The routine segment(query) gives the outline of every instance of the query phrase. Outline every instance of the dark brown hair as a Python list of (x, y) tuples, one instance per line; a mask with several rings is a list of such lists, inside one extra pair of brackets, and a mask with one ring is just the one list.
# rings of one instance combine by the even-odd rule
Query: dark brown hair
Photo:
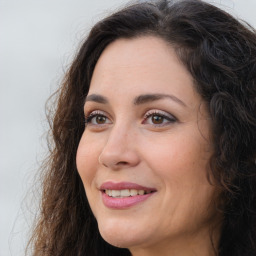
[(256, 33), (249, 25), (240, 23), (230, 15), (214, 6), (198, 0), (170, 1), (159, 0), (155, 1), (141, 2), (128, 6), (97, 23), (83, 43), (70, 68), (58, 93), (58, 101), (54, 116), (50, 121), (52, 140), (50, 155), (44, 169), (43, 192), (40, 215), (31, 242), (33, 250), (33, 255), (60, 256), (80, 255), (99, 256), (131, 255), (128, 250), (113, 247), (104, 241), (99, 234), (97, 223), (89, 207), (82, 183), (76, 168), (76, 153), (81, 136), (85, 128), (83, 109), (84, 100), (88, 92), (91, 78), (97, 60), (107, 45), (119, 38), (132, 38), (148, 35), (160, 37), (169, 43), (194, 79), (197, 90), (207, 104), (212, 121), (213, 129), (214, 154), (211, 159), (211, 173), (217, 184), (223, 189), (222, 197), (225, 203), (222, 210), (224, 218), (220, 241), (216, 254), (222, 256), (256, 256), (256, 90)]

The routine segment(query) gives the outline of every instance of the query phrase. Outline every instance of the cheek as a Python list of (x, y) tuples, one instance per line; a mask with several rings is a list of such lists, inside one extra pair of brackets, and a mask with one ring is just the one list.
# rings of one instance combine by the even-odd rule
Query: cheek
[(177, 133), (165, 135), (163, 138), (158, 138), (158, 140), (154, 141), (149, 144), (148, 141), (144, 141), (144, 154), (150, 164), (152, 168), (150, 169), (155, 170), (163, 175), (184, 178), (188, 175), (194, 175), (197, 173), (196, 177), (201, 173), (200, 178), (202, 176), (206, 176), (206, 170), (210, 157), (211, 153), (209, 149), (209, 143), (201, 137), (194, 136), (189, 134), (187, 137), (185, 133), (180, 134)]
[(150, 168), (161, 181), (159, 182), (164, 185), (165, 194), (167, 195), (166, 200), (171, 199), (172, 202), (177, 199), (177, 204), (182, 203), (183, 208), (197, 202), (204, 206), (206, 201), (207, 203), (211, 197), (214, 190), (212, 185), (210, 185), (207, 176), (209, 166), (208, 166), (211, 153), (209, 149), (209, 143), (201, 136), (189, 136), (185, 137), (184, 134), (176, 134), (176, 136), (170, 136), (168, 140), (167, 135), (165, 140), (159, 140), (158, 143), (154, 143), (154, 147), (145, 146), (145, 150)]
[(96, 142), (92, 143), (90, 139), (86, 137), (84, 133), (80, 141), (77, 152), (76, 157), (76, 163), (78, 172), (81, 178), (85, 188), (86, 190), (88, 186), (91, 186), (91, 184), (96, 173), (96, 169), (98, 165), (98, 160), (97, 156), (99, 155), (97, 149), (98, 147)]

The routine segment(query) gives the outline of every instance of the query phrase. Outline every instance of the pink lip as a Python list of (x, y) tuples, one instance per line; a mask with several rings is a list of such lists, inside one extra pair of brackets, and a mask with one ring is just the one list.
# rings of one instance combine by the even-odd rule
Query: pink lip
[(143, 186), (134, 183), (126, 182), (115, 183), (113, 182), (104, 182), (100, 187), (100, 189), (102, 193), (102, 197), (103, 203), (106, 207), (114, 209), (124, 209), (135, 205), (146, 200), (154, 194), (155, 193), (151, 193), (142, 195), (138, 195), (129, 197), (119, 198), (114, 198), (110, 196), (109, 196), (103, 191), (107, 189), (112, 190), (133, 189), (140, 190), (144, 190), (150, 192), (156, 192), (156, 189)]

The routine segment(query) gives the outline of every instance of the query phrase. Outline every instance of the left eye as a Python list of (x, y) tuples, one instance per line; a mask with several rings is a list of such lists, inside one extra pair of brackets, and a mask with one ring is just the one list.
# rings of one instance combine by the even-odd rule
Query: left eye
[(171, 123), (173, 123), (177, 120), (171, 115), (166, 113), (167, 114), (160, 112), (150, 112), (146, 114), (144, 118), (143, 124), (148, 124), (157, 125), (155, 126), (163, 125)]

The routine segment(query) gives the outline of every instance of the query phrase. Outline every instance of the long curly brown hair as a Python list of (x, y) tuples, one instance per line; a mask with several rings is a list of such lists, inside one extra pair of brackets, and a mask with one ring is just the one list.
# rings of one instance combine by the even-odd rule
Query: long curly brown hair
[(216, 252), (220, 256), (251, 256), (256, 255), (256, 119), (256, 31), (247, 24), (239, 22), (230, 15), (214, 6), (198, 0), (169, 1), (157, 0), (136, 3), (128, 6), (97, 23), (93, 28), (78, 52), (57, 94), (58, 99), (53, 116), (50, 116), (51, 140), (50, 155), (43, 169), (43, 192), (40, 213), (30, 244), (34, 255), (55, 256), (85, 255), (94, 256), (114, 256), (131, 255), (128, 250), (113, 247), (103, 240), (99, 233), (96, 221), (90, 209), (82, 183), (76, 168), (76, 153), (81, 136), (85, 128), (83, 109), (84, 101), (88, 91), (93, 71), (99, 57), (107, 45), (119, 38), (132, 38), (145, 35), (153, 35), (161, 38), (170, 43), (183, 63), (194, 79), (197, 90), (203, 99), (207, 102), (213, 125), (214, 154), (211, 159), (211, 174), (222, 189), (222, 197), (225, 203), (222, 209), (224, 218), (219, 245)]

